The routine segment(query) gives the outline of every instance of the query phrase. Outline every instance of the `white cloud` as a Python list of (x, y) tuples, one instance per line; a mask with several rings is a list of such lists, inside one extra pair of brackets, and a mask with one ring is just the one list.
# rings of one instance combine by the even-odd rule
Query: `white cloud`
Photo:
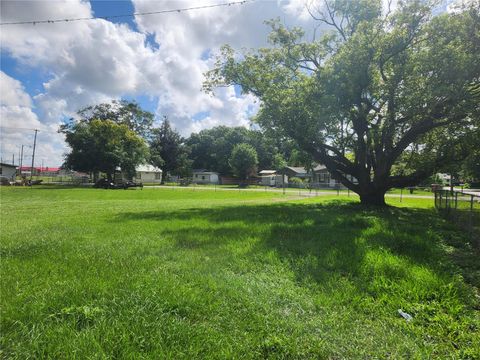
[[(235, 49), (266, 47), (269, 30), (263, 21), (280, 16), (286, 24), (293, 25), (303, 24), (309, 26), (310, 19), (304, 19), (302, 11), (297, 10), (302, 7), (300, 0), (290, 1), (262, 1), (227, 7), (218, 7), (172, 15), (167, 17), (149, 16), (135, 18), (139, 28), (143, 32), (154, 34), (156, 42), (161, 46), (157, 52), (164, 60), (161, 64), (165, 76), (161, 79), (163, 88), (168, 90), (162, 96), (157, 110), (158, 114), (167, 114), (179, 130), (185, 135), (206, 128), (222, 124), (234, 126), (248, 126), (251, 109), (258, 109), (258, 104), (253, 96), (236, 97), (233, 88), (219, 90), (216, 99), (200, 91), (204, 78), (203, 74), (213, 66), (213, 58), (204, 56), (207, 51), (211, 54), (215, 54), (223, 44), (229, 43)], [(158, 10), (158, 3), (145, 0), (134, 0), (136, 12), (146, 12)], [(169, 1), (166, 9), (188, 7), (189, 1)], [(208, 110), (211, 114), (200, 121), (191, 120), (194, 115)], [(196, 1), (195, 6), (214, 4), (218, 1)]]
[(6, 74), (2, 71), (0, 71), (0, 82), (1, 88), (0, 105), (5, 106), (22, 106), (29, 107), (32, 105), (30, 96), (25, 92), (23, 87), (21, 83), (17, 80), (12, 78)]
[[(275, 1), (264, 1), (178, 13), (137, 17), (136, 21), (139, 31), (135, 31), (124, 24), (115, 24), (101, 19), (65, 23), (12, 26), (4, 27), (0, 34), (1, 48), (25, 68), (44, 73), (47, 79), (42, 90), (33, 99), (10, 77), (6, 80), (18, 85), (8, 85), (13, 90), (3, 98), (11, 105), (2, 114), (10, 124), (15, 117), (14, 106), (21, 106), (22, 118), (39, 128), (37, 112), (43, 124), (54, 131), (63, 118), (73, 116), (77, 110), (85, 106), (127, 96), (147, 95), (158, 99), (157, 113), (160, 117), (166, 114), (183, 135), (221, 124), (235, 126), (248, 126), (248, 119), (259, 107), (253, 96), (236, 96), (233, 88), (220, 89), (214, 98), (201, 91), (204, 74), (213, 65), (213, 58), (205, 54), (214, 54), (225, 42), (237, 49), (266, 46), (269, 29), (263, 22), (268, 19), (279, 17), (288, 26), (299, 25), (314, 28), (311, 19), (305, 16), (303, 0), (280, 0)], [(88, 17), (92, 15), (91, 4), (86, 1), (1, 1), (2, 22), (38, 19), (52, 19)], [(145, 12), (188, 7), (192, 6), (192, 1), (161, 1), (133, 0), (135, 12)], [(217, 0), (200, 0), (195, 2), (195, 6), (218, 4)], [(152, 34), (159, 47), (151, 46), (147, 41), (147, 34)], [(197, 113), (208, 114), (199, 120), (194, 120)]]
[(13, 153), (17, 159), (16, 163), (19, 164), (18, 153), (21, 145), (26, 145), (24, 162), (31, 161), (28, 154), (32, 151), (27, 147), (33, 145), (33, 129), (40, 129), (38, 140), (38, 146), (36, 150), (37, 159), (40, 163), (43, 159), (52, 166), (62, 163), (62, 153), (64, 146), (62, 135), (56, 133), (56, 125), (52, 126), (47, 126), (39, 121), (38, 117), (32, 110), (32, 101), (29, 95), (25, 91), (22, 85), (19, 81), (12, 78), (0, 70), (0, 85), (1, 93), (0, 98), (1, 154), (11, 159)]

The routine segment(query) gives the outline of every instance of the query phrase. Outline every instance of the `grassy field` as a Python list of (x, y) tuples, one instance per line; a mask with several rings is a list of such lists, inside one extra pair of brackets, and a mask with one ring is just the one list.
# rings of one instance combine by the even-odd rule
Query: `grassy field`
[[(165, 189), (110, 190), (38, 188), (1, 188), (1, 269), (0, 358), (61, 358), (248, 359), (437, 358), (480, 359), (480, 336), (479, 263), (462, 234), (434, 213), (431, 199), (389, 199), (395, 206), (384, 210), (360, 208), (353, 198), (331, 196), (303, 199), (297, 196), (258, 192), (177, 191)], [(399, 307), (412, 315), (414, 320), (407, 322), (397, 314)]]

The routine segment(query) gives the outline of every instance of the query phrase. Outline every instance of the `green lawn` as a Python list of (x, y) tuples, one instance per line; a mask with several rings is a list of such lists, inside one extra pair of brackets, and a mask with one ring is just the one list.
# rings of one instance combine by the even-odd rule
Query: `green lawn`
[[(388, 200), (397, 206), (382, 210), (360, 208), (353, 198), (330, 196), (306, 199), (269, 192), (201, 191), (159, 189), (113, 190), (38, 187), (38, 188), (1, 188), (1, 271), (0, 358), (56, 358), (251, 359), (434, 358), (480, 358), (480, 337), (479, 262), (460, 233), (434, 213), (431, 199)], [(396, 311), (400, 308), (411, 314), (414, 320), (406, 322)]]

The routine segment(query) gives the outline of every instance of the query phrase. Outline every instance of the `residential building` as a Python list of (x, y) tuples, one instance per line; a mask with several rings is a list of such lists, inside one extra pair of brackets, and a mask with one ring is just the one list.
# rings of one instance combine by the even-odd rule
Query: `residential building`
[(136, 170), (135, 176), (132, 180), (136, 182), (149, 183), (161, 183), (162, 179), (162, 170), (152, 165), (141, 165), (137, 166), (135, 170)]
[(218, 184), (219, 182), (219, 173), (215, 172), (208, 171), (204, 169), (194, 169), (193, 172), (192, 181), (193, 183), (202, 184)]
[(17, 165), (8, 164), (4, 163), (0, 163), (0, 176), (8, 179), (8, 181), (15, 181)]

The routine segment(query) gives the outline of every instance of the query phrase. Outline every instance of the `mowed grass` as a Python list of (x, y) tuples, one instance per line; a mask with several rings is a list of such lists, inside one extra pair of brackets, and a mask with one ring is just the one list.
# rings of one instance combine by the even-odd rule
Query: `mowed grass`
[[(276, 193), (153, 189), (129, 190), (1, 188), (1, 197), (1, 358), (16, 358), (238, 359), (447, 358), (480, 358), (479, 261), (461, 233), (434, 213), (431, 199), (390, 199), (397, 206), (382, 210), (360, 208), (352, 198), (324, 197), (301, 199)], [(411, 314), (414, 320), (407, 322), (397, 314), (399, 308)]]

